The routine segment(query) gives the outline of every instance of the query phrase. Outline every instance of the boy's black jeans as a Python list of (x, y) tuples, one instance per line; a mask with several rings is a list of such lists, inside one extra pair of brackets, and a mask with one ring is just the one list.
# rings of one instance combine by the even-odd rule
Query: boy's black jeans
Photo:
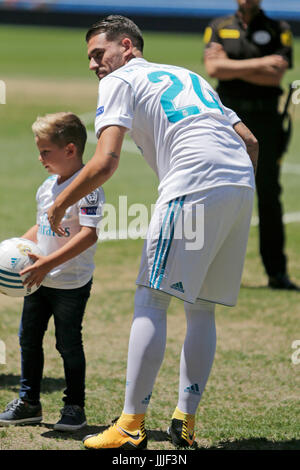
[(25, 297), (19, 333), (21, 352), (21, 385), (19, 395), (21, 399), (27, 400), (31, 403), (37, 403), (40, 399), (40, 390), (44, 364), (43, 339), (51, 314), (54, 318), (56, 346), (63, 360), (66, 385), (65, 396), (63, 400), (65, 404), (78, 405), (84, 408), (85, 394), (85, 370), (86, 366), (82, 340), (82, 321), (87, 301), (89, 297), (92, 284), (92, 279), (85, 286), (74, 289), (58, 289), (41, 286), (36, 292), (29, 296)]

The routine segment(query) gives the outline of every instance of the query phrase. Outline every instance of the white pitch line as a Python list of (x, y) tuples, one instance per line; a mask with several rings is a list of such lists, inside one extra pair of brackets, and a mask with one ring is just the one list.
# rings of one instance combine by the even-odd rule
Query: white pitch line
[[(140, 156), (141, 154), (132, 140), (129, 140), (130, 139), (125, 136), (125, 138), (122, 146), (122, 150), (126, 152)], [(97, 139), (93, 131), (87, 131), (87, 139), (88, 143), (96, 144), (97, 143)]]
[[(138, 149), (135, 144), (129, 137), (125, 136), (125, 139), (122, 148), (125, 152), (131, 153), (133, 155), (141, 155)], [(300, 175), (300, 164), (283, 163), (281, 172), (285, 174)], [(87, 131), (87, 139), (88, 143), (96, 144), (97, 143), (97, 139), (94, 132), (92, 131)]]
[[(130, 137), (125, 135), (124, 143), (123, 144), (122, 149), (126, 152), (137, 155), (141, 155), (141, 154), (137, 147)], [(84, 122), (86, 126), (94, 122), (95, 116), (95, 112), (87, 112), (85, 113), (80, 115), (80, 119)], [(94, 131), (87, 130), (87, 142), (92, 144), (96, 144), (97, 143), (97, 139)]]
[(298, 164), (284, 163), (282, 167), (282, 172), (286, 174), (293, 174), (300, 175), (300, 164)]
[[(294, 163), (282, 163), (282, 172), (285, 174), (300, 174), (300, 164)], [(123, 148), (126, 152), (131, 153), (136, 155), (140, 155), (140, 153), (133, 141), (129, 137), (125, 136), (124, 145), (123, 143)], [(88, 125), (94, 122), (95, 112), (87, 112), (79, 116), (86, 125)], [(97, 144), (97, 139), (93, 131), (87, 131), (87, 139), (88, 143)]]
[(88, 131), (87, 129), (87, 142), (92, 144), (96, 144), (97, 143), (97, 139), (94, 132), (92, 131)]
[[(293, 212), (291, 213), (287, 213), (283, 215), (283, 220), (284, 224), (294, 223), (296, 222), (300, 222), (300, 212)], [(257, 216), (253, 216), (251, 222), (251, 226), (258, 226), (259, 222), (259, 217)]]
[[(127, 230), (108, 231), (100, 234), (99, 237), (98, 242), (116, 241), (141, 238), (135, 235), (137, 234), (130, 235)], [(295, 223), (300, 222), (300, 212), (294, 212), (290, 213), (284, 214), (283, 219), (284, 224)], [(258, 226), (259, 220), (258, 216), (253, 216), (251, 222), (251, 226)], [(140, 232), (147, 233), (147, 227), (143, 227)]]
[(94, 122), (95, 118), (96, 110), (94, 111), (86, 112), (82, 114), (79, 116), (81, 120), (86, 124), (84, 125), (88, 125)]

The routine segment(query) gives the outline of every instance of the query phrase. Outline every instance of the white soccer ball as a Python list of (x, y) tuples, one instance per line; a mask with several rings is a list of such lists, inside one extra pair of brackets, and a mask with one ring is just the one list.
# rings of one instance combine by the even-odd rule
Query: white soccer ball
[(20, 276), (19, 272), (29, 265), (33, 263), (27, 253), (31, 253), (39, 255), (44, 255), (37, 244), (29, 240), (22, 238), (15, 238), (17, 237), (5, 240), (0, 243), (0, 292), (11, 297), (22, 297), (30, 295), (38, 289), (37, 284), (30, 288), (28, 288), (26, 284), (25, 287), (22, 282), (28, 276)]

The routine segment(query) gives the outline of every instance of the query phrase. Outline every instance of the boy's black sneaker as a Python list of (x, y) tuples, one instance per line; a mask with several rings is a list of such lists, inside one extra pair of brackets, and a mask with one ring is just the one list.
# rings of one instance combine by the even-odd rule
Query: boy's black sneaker
[(4, 412), (0, 414), (0, 426), (16, 425), (21, 424), (34, 424), (38, 423), (42, 421), (42, 409), (41, 404), (33, 405), (19, 398), (10, 402), (7, 406)]
[(191, 424), (188, 420), (181, 420), (173, 418), (171, 422), (171, 426), (167, 429), (167, 433), (169, 436), (174, 446), (178, 448), (197, 448), (197, 444), (195, 441), (195, 435), (192, 422)]
[(61, 431), (76, 431), (84, 427), (87, 423), (85, 414), (84, 409), (77, 405), (65, 405), (61, 411), (61, 418), (54, 426), (54, 430)]

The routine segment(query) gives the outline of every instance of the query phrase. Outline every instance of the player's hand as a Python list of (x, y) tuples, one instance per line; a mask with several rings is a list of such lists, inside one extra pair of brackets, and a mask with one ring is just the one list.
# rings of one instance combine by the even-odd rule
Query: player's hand
[(65, 210), (59, 207), (57, 207), (55, 203), (49, 208), (48, 213), (48, 219), (52, 230), (56, 233), (61, 236), (66, 236), (65, 230), (61, 227), (60, 223), (65, 213)]
[(22, 270), (20, 273), (21, 276), (28, 274), (26, 278), (22, 283), (30, 288), (34, 286), (35, 284), (39, 287), (42, 281), (46, 275), (51, 269), (47, 256), (36, 255), (32, 253), (28, 253), (28, 257), (29, 256), (33, 263), (33, 264)]

